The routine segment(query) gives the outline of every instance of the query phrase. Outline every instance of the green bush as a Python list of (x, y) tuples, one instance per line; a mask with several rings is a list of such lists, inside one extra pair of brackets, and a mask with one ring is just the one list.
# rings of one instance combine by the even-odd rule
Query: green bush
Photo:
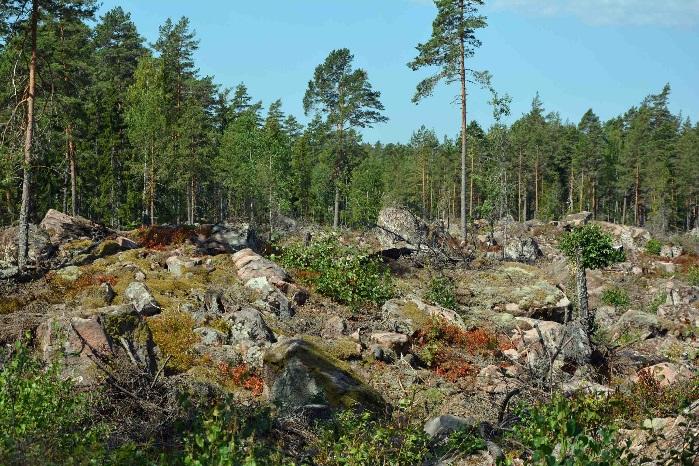
[(419, 424), (401, 425), (391, 420), (374, 419), (370, 413), (357, 413), (349, 410), (341, 413), (330, 423), (322, 427), (315, 448), (314, 464), (333, 466), (338, 465), (366, 466), (375, 465), (416, 465), (423, 464), (429, 459), (447, 458), (456, 455), (468, 455), (486, 448), (485, 442), (471, 429), (466, 429), (455, 432), (439, 445), (430, 449), (430, 440)]
[(696, 266), (691, 266), (687, 271), (686, 278), (687, 276), (687, 282), (692, 286), (699, 286), (699, 266), (694, 265)]
[(299, 270), (299, 277), (313, 286), (321, 294), (341, 303), (356, 306), (368, 303), (380, 304), (394, 296), (391, 276), (386, 266), (378, 259), (355, 247), (342, 244), (336, 235), (329, 235), (313, 241), (308, 247), (298, 243), (286, 247), (279, 259), (283, 266)]
[(662, 247), (662, 243), (658, 240), (654, 239), (650, 239), (646, 244), (645, 249), (648, 254), (657, 256), (660, 255)]
[(630, 305), (630, 298), (627, 292), (623, 289), (616, 287), (612, 288), (608, 288), (604, 290), (601, 296), (601, 301), (605, 304), (620, 309), (627, 309)]
[(91, 419), (90, 401), (87, 395), (76, 391), (72, 383), (61, 379), (58, 365), (53, 364), (45, 368), (29, 351), (23, 344), (17, 342), (8, 360), (0, 368), (0, 464), (81, 464), (92, 458), (100, 457), (103, 451), (98, 441), (102, 431)]
[(630, 459), (628, 445), (619, 443), (616, 434), (617, 428), (610, 420), (606, 414), (608, 403), (606, 398), (578, 396), (569, 399), (557, 394), (549, 403), (542, 403), (535, 406), (520, 406), (515, 412), (520, 421), (508, 435), (517, 449), (527, 457), (527, 464), (586, 466), (619, 465), (628, 464)]
[(267, 412), (260, 412), (248, 417), (235, 409), (231, 408), (230, 404), (224, 403), (214, 409), (196, 424), (194, 428), (185, 436), (183, 454), (178, 458), (172, 458), (169, 464), (182, 464), (186, 466), (247, 466), (280, 465), (285, 464), (280, 452), (271, 450), (264, 442), (259, 442), (255, 439), (268, 436), (271, 428), (271, 422)]
[(625, 258), (623, 250), (615, 248), (612, 237), (603, 231), (598, 225), (589, 224), (581, 226), (575, 228), (571, 231), (562, 235), (559, 244), (560, 249), (564, 252), (564, 254), (583, 267), (591, 270), (603, 268), (618, 262), (622, 262)]
[(449, 309), (455, 310), (457, 306), (454, 284), (450, 278), (442, 276), (436, 276), (431, 279), (428, 288), (425, 294), (424, 298), (434, 304)]

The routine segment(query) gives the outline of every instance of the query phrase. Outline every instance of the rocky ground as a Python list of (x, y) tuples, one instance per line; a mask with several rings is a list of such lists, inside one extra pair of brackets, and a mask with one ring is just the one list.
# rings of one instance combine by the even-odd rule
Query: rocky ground
[[(80, 390), (105, 390), (120, 402), (109, 409), (129, 417), (119, 434), (139, 441), (163, 433), (168, 407), (179, 392), (205, 399), (223, 392), (241, 406), (270, 405), (286, 429), (279, 440), (291, 456), (303, 454), (305, 424), (340, 410), (360, 407), (375, 413), (390, 413), (409, 402), (411, 422), (422, 422), (431, 437), (468, 425), (478, 427), (486, 442), (482, 452), (442, 459), (442, 464), (492, 464), (503, 453), (513, 462), (527, 455), (500, 438), (505, 416), (515, 403), (528, 405), (551, 398), (551, 393), (637, 394), (640, 382), (659, 390), (673, 386), (696, 393), (699, 316), (699, 237), (654, 238), (644, 229), (597, 222), (626, 251), (626, 261), (602, 270), (587, 271), (591, 305), (596, 311), (596, 331), (592, 342), (565, 318), (574, 314), (575, 291), (567, 259), (557, 247), (561, 233), (592, 220), (587, 212), (571, 216), (560, 222), (520, 224), (506, 219), (493, 226), (475, 224), (467, 244), (459, 244), (438, 226), (427, 225), (402, 209), (384, 209), (374, 232), (341, 232), (338, 242), (359, 247), (390, 267), (391, 295), (376, 302), (342, 304), (319, 290), (312, 271), (280, 265), (287, 245), (301, 248), (328, 234), (320, 228), (288, 221), (280, 240), (271, 245), (260, 242), (249, 225), (205, 225), (194, 228), (158, 227), (129, 232), (118, 232), (50, 210), (41, 224), (31, 227), (30, 256), (35, 267), (23, 275), (14, 266), (16, 228), (0, 231), (0, 344), (10, 344), (29, 332), (35, 352), (46, 361), (61, 359), (63, 376), (72, 380)], [(622, 432), (634, 452), (660, 460), (670, 449), (687, 449), (688, 431), (695, 432), (699, 403), (656, 417), (629, 418)], [(662, 431), (662, 441), (652, 435)]]

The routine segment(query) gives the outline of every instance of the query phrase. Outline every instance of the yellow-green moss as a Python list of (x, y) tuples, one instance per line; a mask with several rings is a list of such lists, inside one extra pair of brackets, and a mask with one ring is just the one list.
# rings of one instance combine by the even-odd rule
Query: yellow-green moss
[(170, 357), (168, 362), (168, 366), (175, 371), (182, 372), (186, 371), (195, 365), (197, 361), (197, 357), (192, 348), (201, 340), (193, 331), (195, 323), (193, 318), (189, 313), (171, 310), (167, 310), (159, 315), (148, 319), (148, 325), (153, 335), (154, 342), (158, 345), (165, 355)]
[(348, 337), (342, 337), (330, 340), (311, 335), (305, 335), (300, 338), (310, 343), (319, 348), (330, 356), (338, 360), (338, 363), (342, 365), (344, 370), (350, 370), (349, 366), (341, 361), (357, 358), (361, 356), (361, 353), (356, 344), (358, 343)]

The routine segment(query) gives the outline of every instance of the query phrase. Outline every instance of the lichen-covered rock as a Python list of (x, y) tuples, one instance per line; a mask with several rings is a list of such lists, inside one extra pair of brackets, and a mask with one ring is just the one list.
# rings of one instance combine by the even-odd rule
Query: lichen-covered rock
[(129, 303), (133, 304), (136, 310), (144, 316), (151, 316), (162, 312), (157, 302), (144, 283), (138, 281), (134, 281), (128, 285), (124, 293), (124, 297)]
[(256, 236), (254, 229), (248, 223), (234, 224), (223, 223), (225, 224), (208, 225), (202, 228), (200, 233), (194, 241), (201, 253), (212, 254), (233, 253), (248, 248), (255, 248), (257, 243)]
[(113, 343), (113, 347), (118, 347), (128, 352), (139, 366), (152, 374), (157, 371), (158, 351), (153, 339), (151, 331), (143, 317), (132, 304), (103, 307), (95, 311), (101, 316), (104, 330)]
[(102, 238), (110, 233), (108, 229), (85, 218), (78, 216), (72, 216), (65, 214), (53, 209), (49, 209), (45, 215), (39, 226), (49, 234), (51, 241), (55, 244), (61, 243), (71, 239), (85, 238)]
[(382, 397), (348, 370), (341, 368), (341, 363), (324, 354), (315, 346), (303, 340), (291, 339), (273, 345), (264, 355), (266, 384), (270, 387), (270, 400), (284, 412), (292, 412), (310, 405), (326, 405), (333, 409), (364, 409), (379, 413), (385, 410), (385, 403)]
[(231, 325), (230, 338), (232, 342), (250, 341), (260, 345), (276, 342), (276, 338), (264, 320), (260, 312), (253, 308), (247, 307), (233, 313), (228, 317), (228, 321)]
[(505, 260), (520, 262), (531, 263), (543, 255), (536, 241), (530, 237), (516, 237), (514, 238), (510, 238), (505, 242), (504, 249), (504, 256)]
[(382, 307), (383, 318), (386, 323), (387, 328), (393, 331), (407, 335), (412, 335), (419, 329), (430, 322), (434, 318), (442, 319), (451, 324), (463, 328), (467, 328), (461, 316), (455, 311), (438, 306), (430, 305), (424, 302), (416, 296), (410, 296), (405, 298), (397, 298), (387, 301)]
[(457, 295), (461, 303), (468, 306), (489, 310), (505, 311), (516, 316), (526, 317), (563, 322), (566, 312), (570, 309), (571, 303), (562, 290), (551, 284), (541, 270), (532, 266), (518, 263), (504, 263), (494, 269), (482, 271), (472, 274), (465, 278), (457, 281)]
[(675, 258), (681, 256), (683, 253), (683, 249), (681, 246), (673, 245), (663, 245), (661, 249), (660, 256), (668, 258)]
[(390, 207), (385, 207), (380, 212), (377, 221), (377, 228), (376, 233), (377, 237), (383, 249), (405, 249), (415, 251), (423, 249), (427, 249), (428, 239), (428, 227), (423, 221), (406, 209)]
[[(50, 258), (55, 252), (55, 246), (51, 243), (49, 235), (42, 229), (33, 224), (29, 224), (28, 256), (31, 263), (39, 263)], [(7, 269), (17, 265), (18, 237), (19, 228), (15, 226), (2, 229), (0, 229), (0, 269)]]
[(99, 372), (90, 358), (95, 357), (104, 357), (112, 353), (112, 345), (103, 328), (103, 323), (100, 314), (87, 318), (61, 316), (51, 317), (39, 325), (36, 334), (37, 347), (43, 359), (47, 362), (54, 362), (60, 357), (61, 369), (63, 376), (69, 378), (80, 386), (87, 386), (99, 383), (105, 376)]

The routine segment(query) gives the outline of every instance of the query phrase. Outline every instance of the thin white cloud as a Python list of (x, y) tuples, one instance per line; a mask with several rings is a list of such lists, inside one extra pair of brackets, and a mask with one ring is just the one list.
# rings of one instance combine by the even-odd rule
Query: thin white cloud
[(650, 25), (670, 27), (691, 27), (699, 24), (699, 0), (492, 0), (491, 7), (497, 10), (515, 10), (534, 15), (546, 16), (559, 15), (574, 15), (590, 25), (625, 25), (646, 26)]

